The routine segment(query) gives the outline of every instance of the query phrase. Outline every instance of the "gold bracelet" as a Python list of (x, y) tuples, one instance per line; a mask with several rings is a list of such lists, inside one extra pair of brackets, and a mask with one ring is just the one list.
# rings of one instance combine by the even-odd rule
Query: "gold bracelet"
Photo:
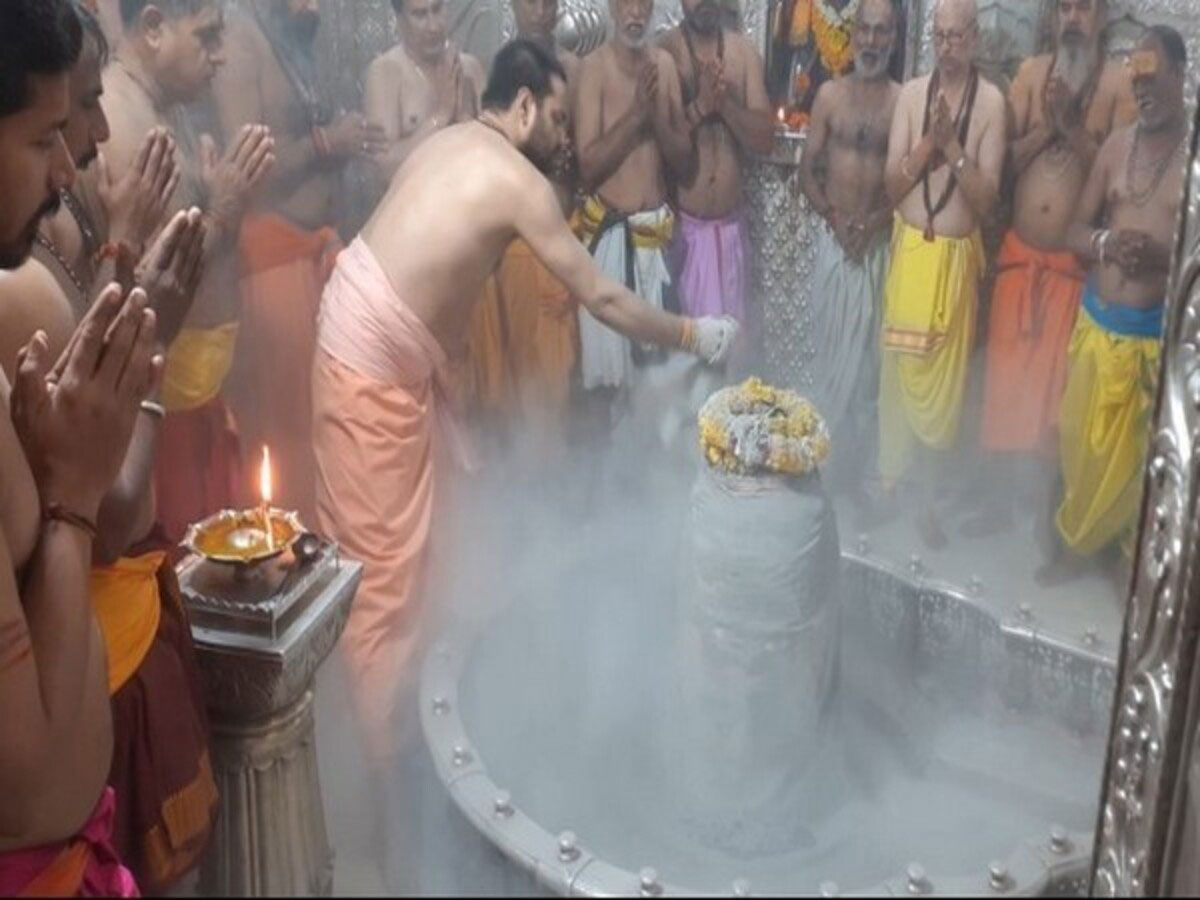
[(696, 341), (695, 332), (695, 326), (693, 320), (689, 318), (682, 318), (682, 332), (680, 342), (680, 348), (686, 352), (694, 353)]

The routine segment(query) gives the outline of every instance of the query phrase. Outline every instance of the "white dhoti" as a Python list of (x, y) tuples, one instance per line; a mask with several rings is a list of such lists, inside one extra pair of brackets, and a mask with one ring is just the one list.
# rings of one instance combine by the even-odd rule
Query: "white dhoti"
[(888, 242), (886, 235), (873, 242), (859, 262), (849, 260), (830, 228), (823, 224), (814, 233), (815, 261), (810, 293), (813, 322), (814, 374), (813, 400), (825, 418), (837, 451), (833, 458), (843, 460), (839, 473), (852, 478), (873, 455), (879, 375), (879, 326), (883, 287), (887, 270)]
[[(663, 309), (665, 291), (672, 284), (665, 257), (673, 229), (674, 217), (669, 207), (665, 204), (656, 209), (625, 215), (610, 211), (596, 198), (590, 197), (585, 201), (582, 217), (582, 237), (602, 272), (627, 287), (642, 300), (657, 309)], [(583, 389), (588, 390), (599, 388), (620, 388), (628, 385), (633, 377), (634, 349), (628, 339), (597, 320), (581, 307), (579, 311), (580, 367)]]

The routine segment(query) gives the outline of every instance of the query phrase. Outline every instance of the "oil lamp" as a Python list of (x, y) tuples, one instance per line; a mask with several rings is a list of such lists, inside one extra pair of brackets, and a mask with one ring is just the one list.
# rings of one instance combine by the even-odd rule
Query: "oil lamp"
[(256, 508), (241, 510), (223, 510), (190, 527), (184, 541), (184, 546), (199, 556), (213, 562), (246, 566), (276, 557), (291, 547), (305, 531), (296, 513), (272, 508), (273, 485), (269, 447), (263, 445), (259, 477), (260, 501)]

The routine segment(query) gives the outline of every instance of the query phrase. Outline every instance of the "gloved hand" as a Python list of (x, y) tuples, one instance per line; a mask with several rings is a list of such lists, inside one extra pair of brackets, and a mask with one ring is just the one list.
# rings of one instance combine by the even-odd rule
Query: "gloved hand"
[(736, 320), (728, 316), (718, 317), (707, 317), (687, 320), (682, 348), (696, 355), (710, 365), (723, 364), (728, 360), (740, 328)]

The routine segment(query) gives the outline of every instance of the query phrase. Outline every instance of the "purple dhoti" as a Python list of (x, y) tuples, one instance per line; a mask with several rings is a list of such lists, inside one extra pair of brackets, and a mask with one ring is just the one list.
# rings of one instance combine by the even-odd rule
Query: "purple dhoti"
[(747, 280), (746, 263), (747, 255), (745, 220), (741, 211), (720, 219), (700, 219), (679, 211), (677, 215), (676, 237), (672, 255), (677, 275), (675, 279), (682, 313), (693, 317), (730, 315), (740, 321), (744, 321), (744, 302)]

